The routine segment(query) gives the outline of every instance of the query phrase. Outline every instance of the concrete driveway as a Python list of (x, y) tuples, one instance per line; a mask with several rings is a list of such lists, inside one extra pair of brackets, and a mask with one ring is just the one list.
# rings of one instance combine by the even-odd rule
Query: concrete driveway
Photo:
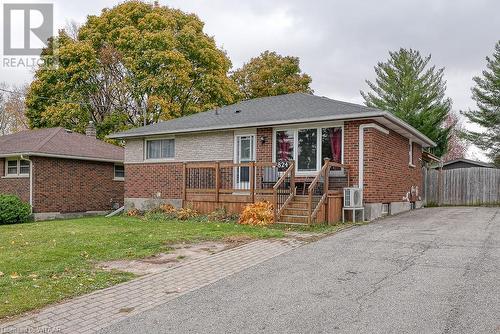
[(500, 208), (457, 207), (422, 209), (349, 230), (307, 245), (176, 299), (152, 310), (135, 316), (106, 329), (102, 333), (417, 333), (500, 333)]

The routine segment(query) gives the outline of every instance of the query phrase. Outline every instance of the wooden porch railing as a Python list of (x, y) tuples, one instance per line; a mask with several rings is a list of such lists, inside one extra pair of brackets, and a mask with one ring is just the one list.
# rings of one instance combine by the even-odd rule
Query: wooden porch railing
[(183, 168), (183, 200), (189, 200), (195, 197), (202, 198), (206, 201), (218, 202), (223, 201), (222, 196), (237, 195), (240, 202), (244, 194), (247, 202), (254, 202), (256, 196), (261, 195), (273, 196), (274, 192), (273, 187), (279, 179), (280, 175), (275, 163), (259, 162), (240, 163), (224, 162), (208, 163), (184, 163)]
[(308, 224), (311, 224), (321, 208), (327, 199), (328, 194), (329, 190), (330, 172), (332, 168), (337, 168), (344, 169), (347, 176), (347, 186), (349, 186), (350, 175), (349, 174), (349, 167), (350, 166), (330, 161), (330, 159), (325, 159), (323, 167), (321, 169), (313, 180), (308, 188)]

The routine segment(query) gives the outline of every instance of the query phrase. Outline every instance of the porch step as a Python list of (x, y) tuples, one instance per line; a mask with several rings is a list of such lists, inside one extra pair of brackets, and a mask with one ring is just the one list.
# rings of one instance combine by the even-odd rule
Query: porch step
[(306, 216), (308, 215), (292, 215), (282, 214), (280, 217), (280, 221), (286, 222), (289, 223), (298, 223), (307, 224), (308, 217)]
[(286, 215), (292, 215), (303, 216), (307, 216), (308, 210), (307, 205), (304, 209), (304, 207), (294, 207), (288, 206), (283, 210), (283, 214)]
[[(309, 198), (308, 195), (295, 195), (293, 199), (293, 201), (298, 202), (303, 202), (307, 203)], [(318, 199), (322, 197), (318, 195), (312, 195), (313, 201)]]
[(308, 195), (296, 195), (293, 197), (293, 201), (296, 202), (306, 202), (307, 204), (308, 200)]
[(308, 207), (308, 203), (306, 202), (301, 202), (292, 200), (292, 201), (288, 203), (286, 208), (301, 209), (307, 209)]

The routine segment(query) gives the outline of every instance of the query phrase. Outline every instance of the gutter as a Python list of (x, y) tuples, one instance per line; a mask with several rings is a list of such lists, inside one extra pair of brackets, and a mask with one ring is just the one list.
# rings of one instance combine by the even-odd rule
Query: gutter
[[(45, 153), (29, 152), (11, 152), (13, 153), (0, 154), (0, 157), (14, 157), (26, 155), (27, 156), (34, 156), (43, 157), (56, 158), (76, 160), (93, 161), (101, 162), (118, 163), (122, 163), (124, 162), (123, 158), (122, 160), (110, 159), (98, 158), (79, 156), (66, 155), (56, 154)], [(24, 159), (27, 160), (29, 159)]]
[(358, 141), (359, 139), (358, 148), (358, 188), (363, 189), (364, 187), (364, 130), (369, 128), (373, 128), (385, 134), (389, 134), (389, 130), (386, 129), (374, 123), (370, 123), (366, 124), (359, 125), (359, 132)]
[(30, 202), (31, 212), (29, 213), (33, 214), (33, 161), (28, 158), (26, 158), (22, 153), (19, 159), (27, 161), (30, 163), (30, 172), (29, 176), (30, 190)]

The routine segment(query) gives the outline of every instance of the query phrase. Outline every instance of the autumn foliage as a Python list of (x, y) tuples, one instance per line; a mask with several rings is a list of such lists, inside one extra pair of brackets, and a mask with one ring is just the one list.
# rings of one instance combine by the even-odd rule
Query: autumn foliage
[(250, 204), (246, 206), (240, 216), (239, 220), (239, 224), (248, 225), (253, 225), (264, 226), (274, 224), (274, 220), (273, 205), (266, 201), (262, 201), (256, 203)]
[(191, 208), (182, 208), (178, 210), (177, 211), (177, 219), (182, 220), (186, 220), (197, 217), (198, 215), (197, 211)]

